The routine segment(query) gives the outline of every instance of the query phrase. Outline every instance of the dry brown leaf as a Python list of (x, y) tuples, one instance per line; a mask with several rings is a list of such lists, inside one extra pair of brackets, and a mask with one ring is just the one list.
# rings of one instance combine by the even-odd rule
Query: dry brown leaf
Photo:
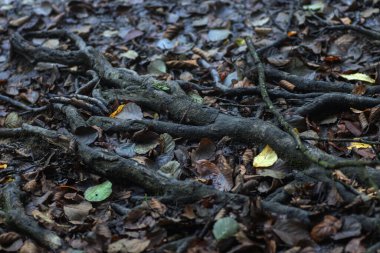
[(11, 244), (20, 238), (20, 235), (18, 233), (14, 232), (8, 232), (0, 235), (0, 245), (2, 246), (6, 246)]
[(184, 217), (190, 219), (195, 219), (197, 217), (194, 212), (193, 207), (190, 205), (186, 205), (184, 208), (182, 215)]
[(107, 253), (138, 253), (142, 252), (149, 246), (150, 242), (150, 240), (130, 239), (122, 239), (112, 243), (108, 246)]
[(191, 69), (199, 67), (199, 66), (196, 60), (173, 60), (171, 61), (167, 61), (166, 64), (169, 67), (175, 69)]
[(279, 86), (280, 86), (285, 89), (291, 91), (292, 91), (297, 87), (294, 84), (286, 80), (280, 80), (279, 82)]
[(253, 158), (253, 153), (252, 149), (246, 149), (243, 154), (242, 158), (243, 162), (243, 166), (244, 164), (245, 166), (251, 162)]
[(35, 244), (30, 240), (26, 240), (21, 248), (19, 252), (22, 253), (38, 253), (43, 252), (42, 249), (41, 249)]
[(38, 185), (36, 180), (34, 179), (33, 179), (29, 181), (23, 185), (23, 190), (27, 192), (34, 192), (36, 190), (37, 186)]
[(345, 253), (364, 253), (366, 250), (364, 246), (362, 244), (362, 240), (366, 237), (362, 236), (364, 237), (355, 238), (351, 240), (350, 241), (346, 246), (345, 249)]
[(162, 215), (167, 211), (167, 207), (162, 203), (158, 200), (154, 198), (153, 198), (149, 201), (149, 205), (150, 207), (161, 215)]
[(342, 222), (338, 219), (333, 216), (329, 215), (324, 216), (324, 220), (315, 226), (313, 228), (311, 232), (311, 236), (315, 242), (320, 242), (328, 238), (338, 232), (338, 231), (342, 226)]
[(92, 209), (92, 205), (91, 203), (87, 201), (82, 201), (84, 202), (78, 203), (80, 204), (66, 205), (63, 207), (64, 211), (65, 214), (71, 223), (76, 224), (81, 224), (86, 219), (88, 215), (90, 210)]
[(201, 176), (205, 176), (209, 175), (213, 173), (219, 173), (219, 171), (216, 165), (208, 160), (203, 159), (197, 161), (196, 164), (195, 168), (197, 173)]

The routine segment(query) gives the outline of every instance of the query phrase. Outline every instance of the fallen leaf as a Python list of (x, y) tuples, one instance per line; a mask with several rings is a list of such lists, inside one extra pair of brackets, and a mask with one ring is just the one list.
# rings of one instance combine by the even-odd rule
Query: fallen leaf
[(150, 207), (161, 215), (165, 214), (166, 210), (167, 212), (167, 207), (165, 205), (155, 198), (151, 198), (150, 202), (149, 200), (149, 205)]
[(303, 8), (304, 10), (315, 11), (322, 11), (324, 8), (324, 3), (322, 2), (315, 2), (315, 3), (308, 5), (304, 5)]
[(372, 148), (371, 145), (365, 143), (355, 142), (351, 142), (349, 146), (347, 148), (348, 150), (352, 150), (354, 148), (359, 149)]
[(224, 29), (217, 29), (213, 30), (210, 30), (208, 33), (208, 37), (210, 41), (214, 42), (224, 40), (228, 38), (228, 36), (232, 33), (228, 30)]
[(195, 219), (197, 217), (194, 212), (193, 207), (190, 205), (186, 205), (184, 208), (183, 212), (181, 216), (182, 216), (188, 219)]
[(128, 52), (122, 53), (118, 56), (123, 57), (134, 60), (135, 59), (140, 55), (136, 52), (137, 51), (131, 50), (126, 51)]
[(160, 75), (164, 73), (166, 73), (166, 65), (164, 61), (160, 60), (155, 60), (151, 62), (150, 62), (147, 68), (148, 73), (151, 74), (155, 74)]
[(149, 246), (150, 242), (150, 240), (130, 239), (122, 239), (112, 243), (108, 246), (107, 253), (138, 253), (142, 252)]
[(256, 156), (253, 161), (253, 166), (256, 167), (269, 167), (271, 166), (277, 161), (278, 157), (274, 150), (268, 145), (266, 145), (264, 149), (261, 152), (261, 153)]
[(136, 104), (132, 102), (125, 104), (119, 106), (115, 111), (111, 113), (110, 117), (112, 118), (116, 118), (124, 120), (139, 120), (143, 118), (143, 114), (141, 108)]
[(314, 226), (311, 232), (311, 236), (315, 242), (320, 242), (324, 240), (337, 233), (337, 232), (342, 226), (342, 222), (338, 219), (335, 217), (330, 215), (326, 215), (323, 221)]
[(195, 162), (199, 160), (208, 159), (212, 158), (214, 156), (216, 149), (216, 147), (214, 143), (211, 139), (207, 138), (202, 138), (199, 144), (198, 148), (191, 153), (191, 158), (193, 162)]
[(64, 211), (65, 214), (70, 221), (71, 223), (76, 224), (78, 223), (79, 224), (83, 222), (88, 216), (89, 212), (92, 208), (92, 204), (90, 202), (84, 201), (79, 204), (66, 205), (63, 207)]
[(362, 243), (362, 240), (366, 237), (365, 236), (358, 238), (354, 238), (349, 242), (348, 243), (345, 248), (345, 253), (362, 253), (366, 252), (366, 250)]
[(287, 175), (283, 172), (278, 170), (266, 169), (264, 170), (257, 170), (257, 174), (261, 176), (274, 178), (276, 179), (280, 179), (280, 180), (285, 178), (286, 176)]
[(108, 180), (98, 185), (90, 187), (85, 191), (84, 196), (86, 200), (93, 202), (97, 202), (102, 201), (109, 197), (111, 195), (112, 191), (112, 183)]
[(226, 217), (220, 219), (214, 224), (212, 232), (216, 240), (220, 240), (228, 238), (235, 235), (238, 231), (239, 229), (239, 225), (236, 221), (236, 220), (230, 217)]
[(275, 224), (273, 226), (273, 231), (282, 241), (291, 246), (293, 246), (299, 242), (302, 241), (306, 241), (310, 240), (310, 237), (307, 230), (306, 229), (304, 224), (298, 221), (289, 219), (285, 219), (287, 220), (277, 220)]
[(365, 74), (361, 73), (356, 73), (354, 74), (340, 74), (341, 77), (346, 79), (349, 80), (353, 80), (364, 81), (372, 84), (376, 81), (369, 76)]
[(168, 178), (173, 178), (178, 179), (182, 171), (180, 165), (181, 164), (176, 161), (169, 161), (169, 162), (159, 168), (158, 173)]

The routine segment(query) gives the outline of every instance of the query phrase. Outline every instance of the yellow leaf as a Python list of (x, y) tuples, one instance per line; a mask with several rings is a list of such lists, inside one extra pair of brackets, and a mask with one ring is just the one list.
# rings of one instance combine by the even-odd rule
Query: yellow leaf
[(0, 169), (6, 169), (7, 168), (7, 164), (0, 164)]
[(277, 161), (278, 157), (277, 155), (272, 149), (269, 145), (266, 145), (262, 152), (255, 157), (253, 161), (253, 166), (256, 167), (269, 167), (271, 166)]
[(352, 150), (354, 148), (358, 149), (371, 148), (371, 145), (365, 143), (355, 142), (351, 142), (351, 143), (347, 148), (348, 150)]
[(341, 77), (346, 79), (349, 80), (356, 80), (363, 81), (374, 84), (375, 82), (376, 81), (369, 76), (365, 74), (361, 73), (357, 73), (353, 74), (340, 74)]
[(111, 118), (115, 118), (123, 109), (125, 105), (126, 104), (123, 104), (119, 106), (118, 107), (115, 111), (111, 113), (109, 117)]

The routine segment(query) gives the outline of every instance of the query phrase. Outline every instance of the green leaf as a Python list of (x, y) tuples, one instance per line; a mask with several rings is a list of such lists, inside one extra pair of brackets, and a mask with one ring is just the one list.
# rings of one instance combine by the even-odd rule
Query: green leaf
[(235, 44), (239, 46), (243, 46), (246, 45), (246, 42), (244, 38), (238, 38), (235, 40)]
[(161, 60), (155, 60), (151, 62), (150, 63), (147, 68), (149, 74), (153, 74), (162, 75), (160, 74), (166, 73), (166, 63)]
[(123, 53), (120, 54), (119, 57), (123, 57), (134, 60), (135, 59), (139, 56), (137, 52), (133, 50), (128, 50), (127, 52)]
[(102, 201), (109, 197), (111, 195), (112, 191), (112, 184), (110, 181), (106, 181), (101, 184), (94, 186), (90, 187), (85, 191), (84, 195), (85, 199), (91, 202), (97, 202)]
[(156, 89), (159, 90), (166, 91), (164, 92), (169, 91), (170, 91), (170, 87), (164, 82), (154, 82), (152, 86)]
[(239, 226), (237, 222), (233, 218), (229, 217), (225, 217), (225, 218), (220, 219), (214, 224), (213, 229), (213, 234), (216, 239), (219, 240), (225, 239), (230, 237), (234, 235), (238, 232), (239, 228)]
[(188, 94), (192, 100), (196, 103), (201, 104), (203, 103), (203, 99), (198, 93), (194, 91), (190, 91), (189, 93), (188, 91)]
[(308, 5), (304, 5), (303, 8), (304, 10), (315, 11), (323, 11), (324, 7), (324, 3), (322, 2), (318, 2)]

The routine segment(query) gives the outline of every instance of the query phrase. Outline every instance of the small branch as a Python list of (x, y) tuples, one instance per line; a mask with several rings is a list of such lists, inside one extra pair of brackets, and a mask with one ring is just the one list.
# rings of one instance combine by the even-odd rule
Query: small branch
[(356, 142), (365, 143), (371, 145), (380, 145), (380, 141), (374, 141), (368, 140), (361, 138), (331, 138), (313, 137), (301, 136), (300, 138), (303, 140), (312, 140), (316, 141), (335, 142)]
[(331, 114), (339, 111), (344, 110), (351, 108), (360, 109), (365, 109), (376, 106), (380, 104), (380, 98), (374, 98), (355, 95), (351, 94), (337, 93), (328, 93), (315, 98), (309, 103), (303, 105), (295, 110), (295, 113), (302, 116), (312, 115), (316, 114), (320, 114), (321, 112), (325, 112)]
[(0, 94), (0, 100), (10, 104), (21, 109), (23, 109), (32, 112), (40, 112), (45, 110), (49, 107), (48, 106), (44, 106), (37, 108), (33, 108), (22, 103), (18, 101), (7, 96), (3, 95)]
[(328, 30), (341, 31), (350, 30), (354, 31), (362, 35), (366, 36), (371, 39), (378, 40), (380, 40), (380, 32), (373, 30), (361, 27), (362, 26), (352, 25), (333, 25), (325, 28), (323, 29)]
[(96, 72), (92, 70), (88, 70), (86, 73), (91, 76), (92, 79), (89, 82), (85, 84), (76, 91), (75, 93), (78, 94), (86, 95), (91, 94), (91, 93), (93, 89), (100, 81), (100, 80)]
[(58, 97), (59, 96), (50, 98), (50, 102), (53, 103), (59, 103), (68, 105), (72, 105), (83, 109), (90, 112), (94, 113), (96, 115), (104, 115), (104, 114), (100, 108), (96, 105), (93, 105), (81, 99), (73, 98), (69, 98), (60, 96)]

